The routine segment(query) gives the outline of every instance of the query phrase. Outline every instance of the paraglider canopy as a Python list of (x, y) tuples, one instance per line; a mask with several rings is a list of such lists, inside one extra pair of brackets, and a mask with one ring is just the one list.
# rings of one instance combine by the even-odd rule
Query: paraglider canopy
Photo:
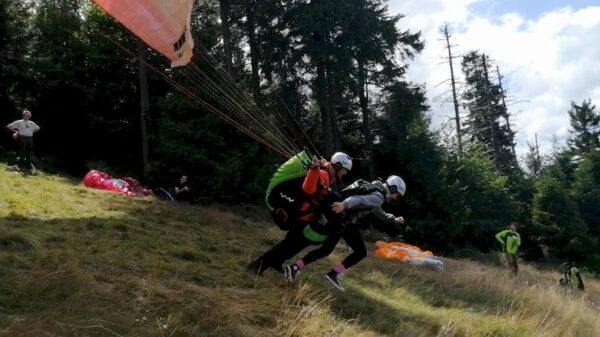
[(147, 44), (171, 60), (171, 67), (183, 66), (191, 60), (194, 44), (190, 30), (191, 13), (195, 0), (94, 0), (99, 6)]
[(374, 253), (379, 256), (388, 259), (399, 260), (414, 265), (429, 265), (434, 267), (437, 269), (443, 269), (444, 264), (442, 260), (437, 257), (430, 251), (424, 251), (420, 248), (416, 246), (400, 242), (392, 242), (378, 241), (374, 244), (377, 248)]

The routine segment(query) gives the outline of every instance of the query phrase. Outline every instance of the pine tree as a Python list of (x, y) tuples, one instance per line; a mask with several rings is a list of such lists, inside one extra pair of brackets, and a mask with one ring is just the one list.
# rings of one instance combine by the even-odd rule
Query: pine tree
[(541, 159), (539, 154), (539, 150), (537, 142), (537, 135), (536, 133), (535, 145), (529, 142), (527, 143), (528, 151), (525, 156), (525, 165), (529, 172), (532, 176), (537, 177), (541, 173), (542, 165)]
[(595, 149), (583, 156), (578, 169), (575, 173), (575, 180), (573, 187), (575, 198), (583, 219), (589, 227), (590, 233), (590, 237), (595, 238), (597, 246), (600, 244), (600, 150)]
[(31, 30), (29, 23), (30, 14), (29, 9), (30, 5), (21, 1), (11, 0), (0, 0), (0, 111), (3, 111), (0, 122), (5, 122), (4, 125), (19, 115), (17, 109), (27, 107), (26, 96), (21, 93), (29, 86), (29, 65), (27, 54)]
[(502, 104), (503, 92), (498, 84), (491, 81), (488, 70), (493, 66), (488, 57), (476, 51), (471, 51), (463, 57), (462, 68), (465, 78), (467, 87), (463, 94), (464, 108), (469, 112), (465, 124), (465, 132), (469, 135), (471, 140), (479, 142), (485, 145), (488, 153), (492, 159), (496, 168), (509, 175), (519, 170), (512, 151), (512, 135), (508, 127), (500, 124), (499, 119), (507, 115), (506, 107)]
[(570, 110), (568, 111), (573, 135), (569, 141), (570, 148), (576, 153), (580, 155), (591, 152), (591, 150), (600, 148), (600, 113), (595, 110), (596, 106), (591, 104), (591, 99), (583, 101), (581, 105), (578, 105), (572, 101)]
[(570, 192), (566, 183), (550, 175), (546, 175), (539, 179), (536, 184), (536, 190), (533, 201), (533, 206), (532, 229), (530, 233), (535, 242), (551, 247), (551, 254), (559, 257), (580, 260), (583, 258), (582, 253), (587, 249), (585, 244), (588, 240), (586, 239), (588, 228), (583, 220), (573, 197)]

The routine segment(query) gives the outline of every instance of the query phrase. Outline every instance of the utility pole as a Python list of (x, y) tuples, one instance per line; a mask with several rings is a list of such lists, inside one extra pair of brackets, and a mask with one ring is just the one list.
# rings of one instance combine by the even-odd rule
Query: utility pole
[(145, 179), (148, 173), (148, 155), (149, 151), (148, 140), (148, 120), (149, 104), (148, 81), (147, 70), (145, 65), (146, 59), (146, 47), (142, 41), (138, 41), (139, 77), (140, 101), (141, 112), (140, 115), (141, 135), (142, 145), (142, 174)]
[(506, 121), (507, 127), (509, 133), (513, 158), (513, 159), (515, 163), (516, 167), (518, 167), (518, 163), (515, 148), (514, 135), (511, 129), (511, 127), (509, 119), (509, 115), (506, 104), (505, 99), (505, 93), (503, 89), (502, 82), (502, 77), (499, 71), (499, 67), (497, 65), (496, 67), (499, 84), (499, 86), (501, 93), (502, 100), (503, 106), (503, 115)]
[(491, 134), (493, 151), (493, 160), (497, 168), (499, 166), (498, 159), (499, 155), (497, 137), (496, 131), (495, 124), (494, 112), (491, 106), (490, 98), (489, 81), (488, 72), (485, 54), (482, 54), (482, 59), (484, 71), (483, 70), (485, 82), (484, 84), (485, 86), (485, 96), (489, 119), (489, 125)]
[(462, 138), (460, 121), (459, 108), (456, 91), (456, 87), (453, 68), (453, 59), (452, 55), (450, 41), (449, 43), (450, 36), (447, 24), (442, 31), (446, 40), (447, 47), (448, 53), (448, 61), (450, 68), (451, 79), (451, 83), (453, 99), (455, 114), (456, 130), (457, 138), (459, 153), (460, 155), (462, 152)]

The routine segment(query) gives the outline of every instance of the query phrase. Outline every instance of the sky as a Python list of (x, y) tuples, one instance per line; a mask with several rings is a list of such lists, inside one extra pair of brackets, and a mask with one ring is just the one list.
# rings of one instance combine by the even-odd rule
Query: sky
[[(437, 129), (454, 122), (449, 120), (454, 115), (452, 102), (443, 102), (444, 94), (450, 89), (448, 64), (442, 58), (448, 55), (439, 29), (447, 24), (452, 35), (451, 39), (453, 54), (459, 56), (471, 50), (478, 50), (488, 55), (499, 68), (503, 78), (503, 85), (508, 96), (509, 111), (513, 114), (510, 121), (516, 134), (517, 152), (520, 158), (527, 150), (527, 142), (533, 142), (537, 132), (541, 153), (551, 152), (554, 136), (564, 145), (569, 135), (569, 121), (568, 112), (572, 100), (578, 104), (589, 98), (600, 110), (600, 0), (424, 0), (389, 0), (389, 14), (402, 14), (406, 16), (397, 23), (400, 30), (421, 31), (426, 45), (424, 51), (411, 62), (407, 77), (409, 81), (425, 85), (432, 115), (432, 128)], [(461, 82), (460, 58), (455, 58), (454, 63), (455, 72)]]

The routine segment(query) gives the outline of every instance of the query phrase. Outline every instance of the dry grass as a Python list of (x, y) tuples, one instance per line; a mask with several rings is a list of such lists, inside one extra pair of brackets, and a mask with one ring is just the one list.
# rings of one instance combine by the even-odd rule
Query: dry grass
[(347, 274), (345, 294), (334, 291), (323, 278), (323, 273), (345, 253), (340, 250), (327, 260), (315, 263), (293, 284), (284, 282), (280, 275), (269, 272), (257, 279), (243, 271), (250, 257), (265, 249), (282, 235), (274, 226), (257, 220), (263, 215), (241, 216), (213, 208), (190, 207), (147, 199), (134, 199), (84, 188), (75, 180), (43, 175), (25, 177), (7, 172), (0, 166), (0, 335), (8, 336), (363, 336), (595, 336), (600, 329), (600, 282), (586, 278), (586, 294), (568, 293), (556, 288), (558, 273), (542, 271), (525, 264), (518, 278), (510, 278), (505, 268), (496, 264), (464, 260), (446, 260), (447, 267), (444, 272), (412, 267), (370, 257)]

